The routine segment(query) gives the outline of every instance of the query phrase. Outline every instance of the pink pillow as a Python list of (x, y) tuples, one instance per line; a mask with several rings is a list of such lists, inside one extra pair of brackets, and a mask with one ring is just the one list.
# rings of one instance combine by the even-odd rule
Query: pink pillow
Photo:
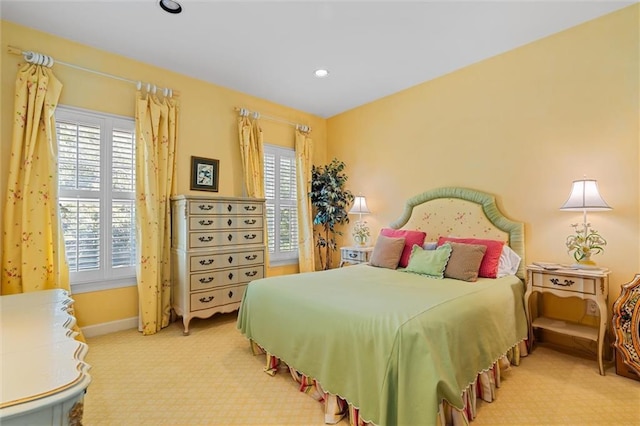
[(486, 246), (486, 251), (482, 260), (478, 273), (479, 277), (493, 278), (497, 277), (499, 262), (505, 242), (496, 240), (493, 240), (470, 238), (440, 237), (438, 241), (438, 247), (448, 241), (469, 244), (483, 245)]
[(415, 244), (422, 246), (426, 237), (426, 233), (421, 231), (405, 230), (397, 230), (388, 228), (384, 228), (380, 231), (380, 235), (395, 238), (404, 238), (405, 240), (404, 248), (399, 262), (398, 267), (407, 268), (413, 245)]

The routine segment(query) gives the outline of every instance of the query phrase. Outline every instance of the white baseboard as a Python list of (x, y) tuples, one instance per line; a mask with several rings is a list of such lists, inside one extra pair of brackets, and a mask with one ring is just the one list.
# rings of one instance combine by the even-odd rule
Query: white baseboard
[(128, 329), (137, 328), (138, 326), (138, 316), (130, 318), (98, 324), (82, 327), (81, 329), (85, 337), (93, 337)]

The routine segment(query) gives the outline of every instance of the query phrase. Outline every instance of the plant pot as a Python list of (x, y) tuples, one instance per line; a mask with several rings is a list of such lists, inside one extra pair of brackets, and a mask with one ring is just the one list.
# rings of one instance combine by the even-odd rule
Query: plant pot
[(354, 235), (354, 240), (357, 246), (362, 247), (366, 246), (368, 240), (368, 236)]

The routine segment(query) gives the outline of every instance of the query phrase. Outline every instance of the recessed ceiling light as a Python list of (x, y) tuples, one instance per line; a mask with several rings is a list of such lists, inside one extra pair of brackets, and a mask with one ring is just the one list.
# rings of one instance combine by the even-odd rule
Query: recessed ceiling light
[(329, 72), (328, 70), (324, 69), (319, 69), (315, 71), (314, 70), (314, 75), (319, 78), (323, 78), (328, 76)]
[(159, 0), (159, 4), (161, 8), (165, 11), (169, 13), (176, 14), (182, 13), (182, 9), (181, 5), (177, 2), (172, 0)]

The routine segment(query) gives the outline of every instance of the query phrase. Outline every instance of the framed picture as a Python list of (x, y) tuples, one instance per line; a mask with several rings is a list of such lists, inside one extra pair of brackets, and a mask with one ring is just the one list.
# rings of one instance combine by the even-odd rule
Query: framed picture
[(195, 190), (218, 192), (219, 172), (219, 160), (192, 156), (191, 159), (191, 184), (190, 189)]

